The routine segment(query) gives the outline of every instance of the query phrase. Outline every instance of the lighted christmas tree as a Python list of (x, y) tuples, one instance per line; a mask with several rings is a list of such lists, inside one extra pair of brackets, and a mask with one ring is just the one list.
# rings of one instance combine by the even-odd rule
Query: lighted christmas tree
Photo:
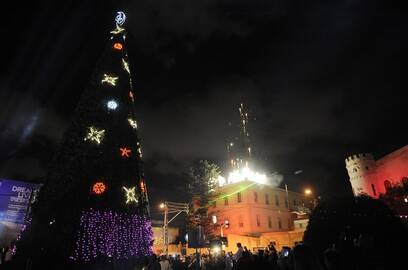
[(134, 102), (135, 96), (132, 85), (129, 60), (126, 48), (125, 13), (119, 12), (115, 19), (116, 27), (110, 32), (111, 36), (106, 49), (92, 76), (89, 87), (85, 90), (80, 100), (70, 126), (65, 134), (60, 148), (52, 164), (46, 181), (40, 193), (38, 201), (33, 207), (32, 220), (22, 237), (21, 246), (17, 245), (17, 256), (29, 257), (31, 261), (44, 260), (62, 261), (67, 260), (76, 264), (86, 263), (99, 265), (133, 260), (150, 254), (152, 241), (146, 185), (144, 180), (141, 145), (138, 136)]

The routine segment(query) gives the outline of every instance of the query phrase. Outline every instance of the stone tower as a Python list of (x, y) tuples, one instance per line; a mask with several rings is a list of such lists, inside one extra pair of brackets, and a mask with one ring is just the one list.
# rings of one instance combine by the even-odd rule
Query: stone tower
[(368, 153), (361, 154), (357, 154), (350, 156), (345, 159), (346, 167), (352, 187), (354, 195), (356, 196), (360, 194), (367, 194), (373, 197), (378, 197), (378, 193), (375, 189), (375, 187), (372, 183), (371, 178), (374, 177), (376, 167), (376, 163), (372, 155)]

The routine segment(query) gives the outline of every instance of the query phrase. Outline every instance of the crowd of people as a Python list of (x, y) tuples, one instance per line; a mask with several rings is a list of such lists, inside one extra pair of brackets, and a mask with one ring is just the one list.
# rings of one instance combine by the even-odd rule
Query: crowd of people
[[(167, 257), (163, 255), (159, 258), (154, 255), (150, 256), (149, 263), (143, 268), (147, 270), (248, 270), (264, 269), (277, 270), (341, 270), (345, 269), (350, 270), (378, 269), (372, 266), (382, 266), (374, 261), (374, 265), (363, 261), (367, 258), (357, 250), (358, 246), (350, 249), (346, 252), (334, 246), (327, 248), (322, 254), (318, 254), (308, 245), (300, 243), (292, 248), (285, 246), (278, 251), (273, 243), (270, 243), (266, 249), (258, 249), (253, 252), (244, 247), (238, 242), (236, 253), (222, 251), (218, 253), (203, 254), (198, 261), (196, 254), (189, 256), (171, 256)], [(360, 261), (357, 255), (360, 256)]]

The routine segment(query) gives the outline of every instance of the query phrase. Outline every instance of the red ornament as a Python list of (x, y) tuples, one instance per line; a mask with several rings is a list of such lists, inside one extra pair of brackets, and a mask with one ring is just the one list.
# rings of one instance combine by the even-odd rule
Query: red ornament
[(121, 43), (114, 43), (113, 48), (117, 50), (122, 50), (123, 46)]
[(143, 180), (141, 180), (140, 183), (140, 187), (142, 192), (145, 192), (145, 186)]
[(95, 194), (100, 195), (104, 193), (106, 191), (107, 187), (103, 182), (97, 182), (93, 185), (92, 190)]
[(131, 150), (126, 148), (125, 146), (124, 148), (120, 148), (121, 154), (122, 157), (126, 157), (129, 158), (131, 153)]

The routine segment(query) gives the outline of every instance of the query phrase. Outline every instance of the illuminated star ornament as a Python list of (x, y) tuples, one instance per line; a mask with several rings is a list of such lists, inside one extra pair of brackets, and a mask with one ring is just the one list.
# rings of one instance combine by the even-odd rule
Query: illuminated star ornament
[(120, 148), (121, 154), (122, 157), (126, 157), (129, 158), (131, 153), (131, 149), (129, 149), (125, 147), (124, 148)]
[(125, 193), (126, 199), (126, 204), (128, 204), (132, 202), (138, 203), (136, 202), (138, 202), (136, 198), (136, 190), (135, 192), (136, 187), (133, 187), (129, 188), (123, 187), (123, 190), (124, 188), (126, 195)]
[(131, 127), (135, 129), (137, 129), (137, 124), (136, 120), (131, 119), (133, 118), (128, 118), (128, 121)]
[(88, 141), (88, 140), (96, 142), (98, 144), (100, 144), (103, 139), (105, 130), (99, 130), (96, 128), (92, 126), (88, 128), (90, 129), (89, 130), (85, 138), (84, 137), (84, 141)]
[(129, 65), (122, 57), (122, 64), (124, 69), (130, 74), (130, 70)]
[(111, 76), (107, 74), (103, 74), (104, 77), (103, 78), (101, 82), (102, 83), (106, 83), (112, 86), (116, 86), (117, 81), (119, 77), (113, 76)]

